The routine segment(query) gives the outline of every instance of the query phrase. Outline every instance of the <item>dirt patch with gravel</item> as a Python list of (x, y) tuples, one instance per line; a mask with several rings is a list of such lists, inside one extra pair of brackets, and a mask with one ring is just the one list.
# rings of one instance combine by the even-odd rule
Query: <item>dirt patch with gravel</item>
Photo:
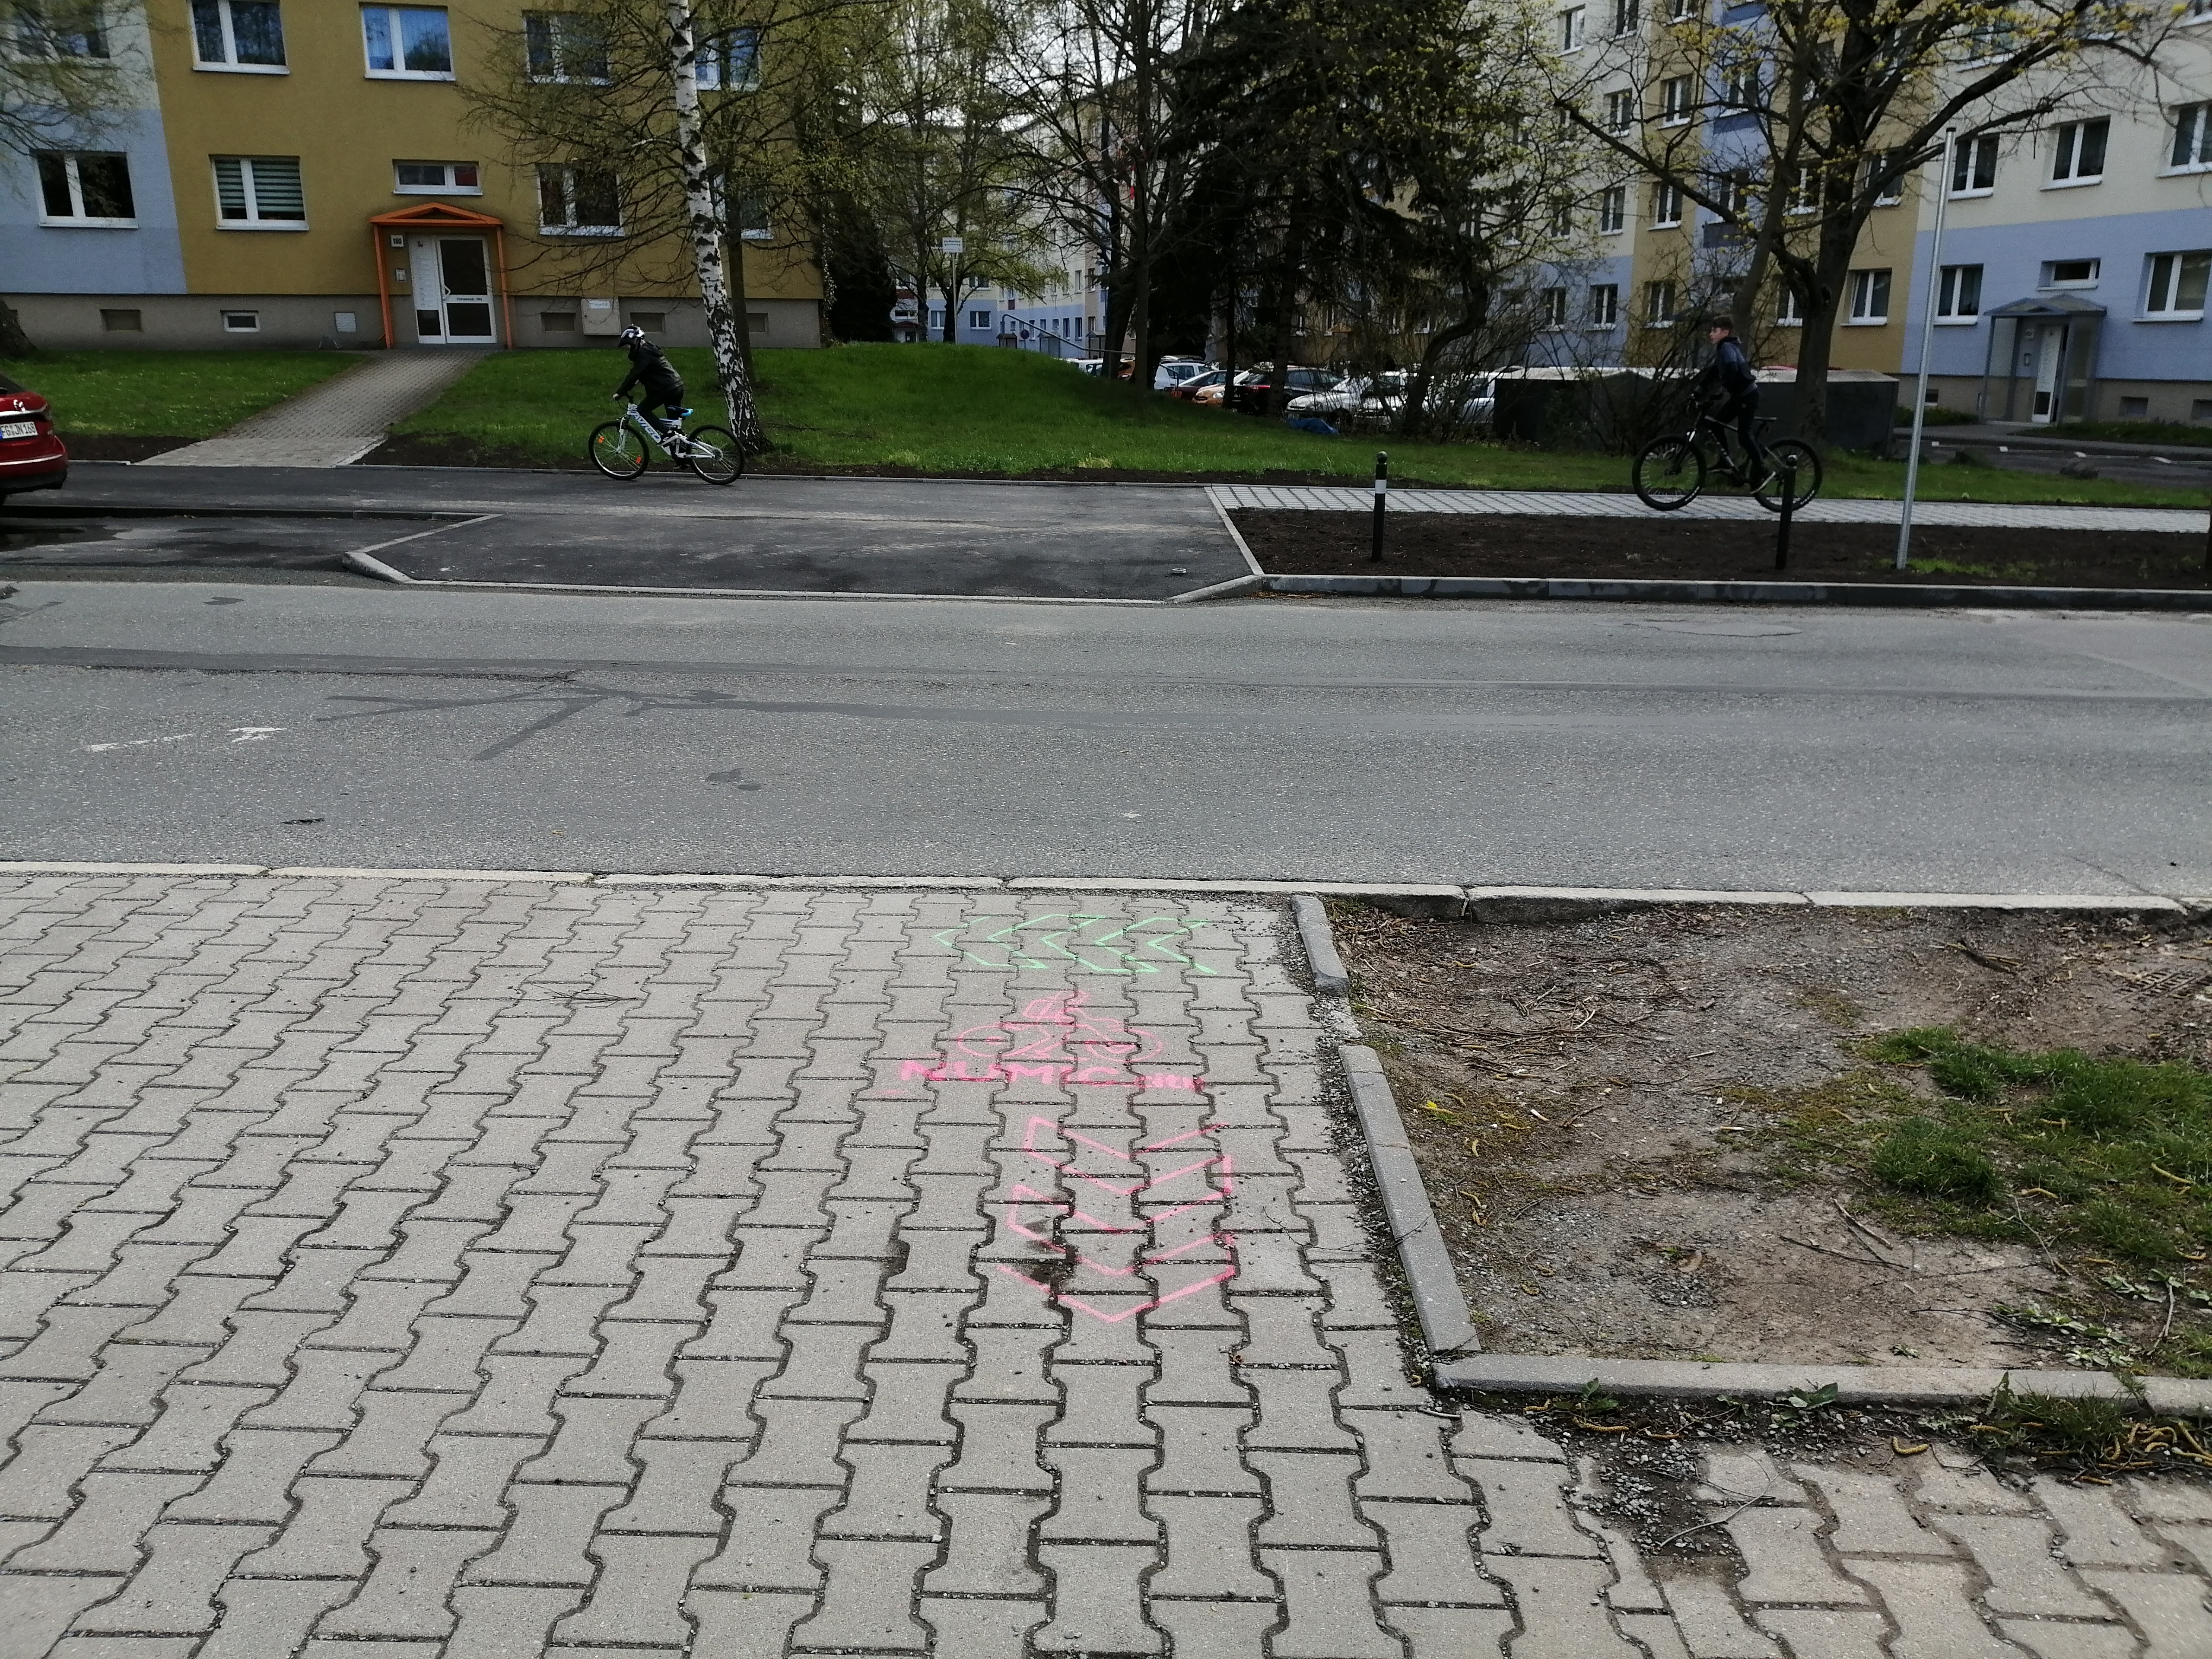
[(1936, 1093), (1923, 1071), (1869, 1060), (1870, 1039), (1933, 1025), (2021, 1051), (2065, 1048), (2147, 1061), (2212, 1062), (2212, 919), (2156, 915), (1735, 908), (1653, 908), (1540, 925), (1413, 920), (1347, 905), (1334, 918), (1362, 1024), (1384, 1057), (1443, 1230), (1487, 1346), (1503, 1352), (1757, 1361), (2191, 1370), (2177, 1356), (2212, 1339), (2212, 1277), (2202, 1249), (2154, 1273), (2053, 1243), (2031, 1211), (1967, 1237), (1842, 1156), (1852, 1129)]
[(1654, 514), (1631, 518), (1393, 513), (1388, 523), (1386, 557), (1379, 565), (1370, 559), (1372, 518), (1366, 513), (1239, 510), (1231, 514), (1262, 568), (1271, 574), (1692, 580), (1814, 580), (1965, 586), (2020, 585), (2178, 590), (2212, 587), (2204, 537), (2143, 531), (2105, 532), (1915, 526), (1911, 569), (1894, 569), (1896, 528), (1881, 524), (1795, 523), (1787, 572), (1775, 571), (1776, 520), (1686, 520)]

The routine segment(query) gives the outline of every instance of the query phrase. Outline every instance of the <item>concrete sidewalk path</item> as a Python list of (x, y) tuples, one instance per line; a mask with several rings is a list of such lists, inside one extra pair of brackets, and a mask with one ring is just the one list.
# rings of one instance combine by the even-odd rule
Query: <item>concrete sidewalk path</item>
[[(1916, 524), (1967, 527), (2121, 530), (2204, 534), (2209, 522), (2206, 512), (2183, 509), (1923, 501), (1914, 506)], [(1394, 512), (1631, 518), (1659, 518), (1632, 494), (1604, 492), (1466, 490), (1408, 488), (1390, 490), (1389, 506)], [(1212, 485), (1207, 492), (1224, 510), (1370, 511), (1374, 498), (1369, 487)], [(1809, 503), (1794, 516), (1802, 522), (1896, 524), (1902, 514), (1899, 501), (1823, 498)], [(1718, 495), (1702, 497), (1667, 517), (1692, 519), (1771, 520), (1773, 516), (1748, 496)]]
[(1175, 1659), (1997, 1659), (2202, 1655), (2212, 1510), (2199, 1486), (2011, 1489), (1931, 1455), (1897, 1479), (1717, 1455), (1706, 1498), (1739, 1555), (1644, 1563), (1589, 1510), (1600, 1494), (1521, 1416), (1449, 1413), (1408, 1379), (1330, 1063), (1285, 915), (1270, 905), (936, 890), (608, 890), (557, 882), (331, 874), (319, 877), (20, 876), (0, 879), (8, 1270), (0, 1275), (0, 1656), (7, 1659), (623, 1659), (1173, 1655)]
[(387, 351), (369, 355), (355, 366), (250, 417), (212, 439), (185, 446), (137, 464), (146, 467), (178, 466), (252, 468), (283, 466), (332, 468), (348, 465), (382, 443), (392, 423), (426, 406), (487, 356), (485, 349), (443, 349)]

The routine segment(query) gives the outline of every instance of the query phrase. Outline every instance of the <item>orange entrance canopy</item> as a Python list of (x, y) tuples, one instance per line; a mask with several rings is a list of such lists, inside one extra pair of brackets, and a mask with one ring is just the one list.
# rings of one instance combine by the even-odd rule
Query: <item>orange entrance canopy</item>
[(495, 269), (505, 333), (504, 344), (511, 349), (514, 344), (511, 294), (504, 262), (503, 222), (497, 217), (443, 202), (429, 202), (369, 217), (386, 344), (387, 348), (396, 347), (392, 313), (389, 261), (383, 237), (392, 233), (470, 231), (488, 232), (494, 240)]

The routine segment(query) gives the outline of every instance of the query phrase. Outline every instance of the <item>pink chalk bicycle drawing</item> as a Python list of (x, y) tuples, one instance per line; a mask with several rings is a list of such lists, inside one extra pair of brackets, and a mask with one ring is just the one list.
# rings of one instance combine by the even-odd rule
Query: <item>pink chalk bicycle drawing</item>
[(1165, 1052), (1165, 1045), (1155, 1033), (1087, 1010), (1085, 992), (1076, 990), (1053, 993), (1029, 1002), (1018, 1015), (997, 1023), (965, 1029), (953, 1038), (950, 1050), (933, 1059), (902, 1061), (900, 1081), (959, 1082), (1034, 1081), (1051, 1086), (1099, 1086), (1193, 1091), (1201, 1089), (1201, 1079), (1189, 1073), (1140, 1069)]

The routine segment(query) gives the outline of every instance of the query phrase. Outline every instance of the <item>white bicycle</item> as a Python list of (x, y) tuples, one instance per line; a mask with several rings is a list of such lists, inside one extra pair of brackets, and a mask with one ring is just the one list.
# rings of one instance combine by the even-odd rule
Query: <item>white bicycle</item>
[[(744, 450), (732, 433), (717, 426), (702, 426), (688, 432), (665, 433), (641, 415), (638, 405), (629, 403), (622, 418), (598, 426), (591, 434), (586, 451), (594, 465), (605, 476), (628, 482), (646, 471), (653, 449), (684, 465), (703, 480), (723, 486), (734, 483), (744, 472)], [(678, 413), (678, 421), (695, 412), (687, 407)]]

